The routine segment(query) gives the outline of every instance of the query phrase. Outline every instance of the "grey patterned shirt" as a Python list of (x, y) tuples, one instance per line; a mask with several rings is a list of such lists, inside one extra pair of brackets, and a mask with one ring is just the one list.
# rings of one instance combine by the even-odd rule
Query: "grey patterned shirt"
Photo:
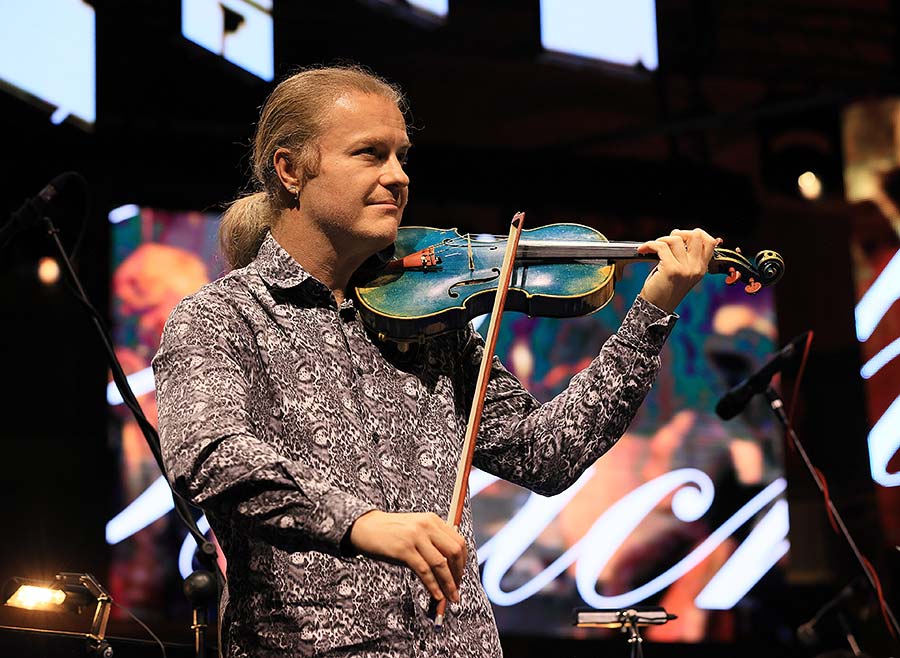
[[(443, 632), (436, 633), (428, 616), (429, 595), (411, 569), (349, 552), (345, 536), (355, 519), (372, 508), (392, 512), (432, 512), (446, 518), (484, 341), (472, 328), (440, 336), (404, 353), (370, 336), (349, 301), (337, 306), (332, 295), (268, 234), (254, 262), (223, 277), (183, 300), (170, 315), (154, 362), (162, 446), (168, 476), (175, 489), (204, 509), (228, 560), (227, 587), (221, 606), (223, 652), (229, 656), (498, 656), (501, 652), (491, 608), (481, 587), (468, 502), (460, 529), (470, 552), (460, 590), (461, 602), (449, 604)], [(540, 405), (495, 357), (473, 464), (477, 467), (542, 494), (554, 494), (567, 488), (624, 433), (658, 371), (660, 350), (676, 318), (639, 298), (592, 364), (574, 377), (566, 390), (549, 403)]]

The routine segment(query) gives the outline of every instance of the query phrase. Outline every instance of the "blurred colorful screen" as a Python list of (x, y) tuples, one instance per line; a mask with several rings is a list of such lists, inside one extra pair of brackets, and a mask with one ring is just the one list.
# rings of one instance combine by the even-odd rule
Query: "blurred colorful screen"
[(900, 543), (900, 402), (900, 291), (900, 98), (886, 98), (854, 103), (845, 108), (843, 116), (843, 138), (845, 191), (849, 204), (851, 233), (849, 238), (856, 295), (855, 317), (857, 337), (860, 344), (860, 375), (865, 383), (869, 429), (867, 441), (872, 479), (879, 485), (877, 491), (885, 544), (891, 548)]

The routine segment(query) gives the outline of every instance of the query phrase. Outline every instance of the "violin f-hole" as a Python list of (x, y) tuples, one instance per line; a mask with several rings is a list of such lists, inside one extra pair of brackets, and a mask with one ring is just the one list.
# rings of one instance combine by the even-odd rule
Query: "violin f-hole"
[(461, 281), (456, 282), (449, 287), (447, 292), (449, 296), (454, 299), (458, 298), (459, 293), (453, 290), (458, 286), (465, 286), (491, 282), (500, 276), (500, 268), (492, 268), (491, 271), (493, 276)]

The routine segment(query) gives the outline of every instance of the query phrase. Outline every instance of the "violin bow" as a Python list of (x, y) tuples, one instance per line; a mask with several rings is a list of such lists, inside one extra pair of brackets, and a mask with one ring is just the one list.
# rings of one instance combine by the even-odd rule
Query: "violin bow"
[[(517, 212), (512, 219), (497, 289), (488, 329), (474, 396), (470, 412), (456, 478), (453, 495), (446, 522), (458, 530), (461, 522), (466, 492), (474, 454), (475, 440), (479, 427), (502, 315), (513, 271), (515, 258), (524, 220), (524, 212)], [(446, 599), (442, 599), (437, 605), (434, 621), (435, 630), (440, 631), (443, 625), (446, 605)]]

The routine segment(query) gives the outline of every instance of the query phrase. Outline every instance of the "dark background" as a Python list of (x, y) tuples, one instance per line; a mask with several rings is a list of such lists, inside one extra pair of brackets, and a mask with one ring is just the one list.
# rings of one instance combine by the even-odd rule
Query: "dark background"
[[(413, 183), (406, 223), (503, 233), (513, 211), (526, 210), (528, 227), (562, 220), (594, 225), (612, 239), (647, 240), (675, 228), (701, 226), (751, 255), (766, 247), (782, 253), (788, 272), (775, 293), (782, 342), (811, 328), (816, 334), (797, 404), (796, 429), (811, 457), (829, 479), (831, 494), (855, 538), (882, 575), (889, 601), (895, 600), (899, 553), (885, 541), (867, 463), (865, 414), (852, 312), (854, 301), (848, 242), (852, 217), (841, 187), (840, 113), (848, 102), (897, 94), (899, 6), (886, 0), (756, 1), (658, 0), (659, 71), (646, 72), (549, 57), (540, 48), (538, 0), (451, 0), (449, 18), (440, 25), (374, 2), (335, 0), (331, 2), (275, 2), (276, 81), (302, 65), (356, 60), (401, 85), (411, 100), (414, 146), (408, 170)], [(97, 121), (93, 131), (48, 122), (49, 112), (2, 92), (3, 142), (0, 164), (0, 209), (5, 217), (61, 171), (79, 170), (90, 182), (90, 208), (83, 228), (75, 218), (60, 227), (69, 246), (84, 229), (75, 264), (91, 299), (104, 315), (108, 313), (108, 210), (124, 203), (172, 209), (216, 210), (246, 187), (249, 142), (259, 109), (271, 86), (180, 36), (180, 2), (93, 0), (97, 24)], [(62, 569), (106, 574), (105, 521), (121, 508), (114, 497), (115, 459), (105, 401), (107, 362), (91, 320), (65, 286), (42, 287), (33, 275), (37, 256), (54, 253), (49, 238), (34, 229), (0, 251), (1, 361), (6, 382), (0, 436), (3, 446), (0, 576), (51, 576)], [(817, 489), (794, 451), (786, 450), (792, 529), (788, 592), (781, 615), (799, 625), (860, 571), (850, 552), (828, 525)], [(813, 167), (826, 183), (824, 197), (813, 204), (796, 194), (796, 176)], [(860, 621), (862, 648), (887, 655), (884, 624), (872, 618)], [(544, 655), (562, 647), (522, 638), (504, 638), (508, 656)], [(624, 650), (622, 639), (564, 645), (571, 655)], [(157, 630), (167, 641), (191, 641), (187, 618), (182, 626)], [(767, 651), (807, 656), (788, 639)], [(747, 645), (708, 650), (753, 656), (760, 648)], [(671, 655), (677, 648), (652, 646), (653, 655)], [(122, 633), (141, 636), (141, 630), (123, 626)]]

